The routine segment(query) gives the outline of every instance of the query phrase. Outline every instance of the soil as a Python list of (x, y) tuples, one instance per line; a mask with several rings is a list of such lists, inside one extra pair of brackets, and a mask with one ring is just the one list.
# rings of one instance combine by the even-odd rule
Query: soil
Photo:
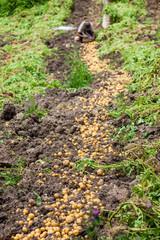
[[(111, 142), (112, 126), (118, 126), (129, 124), (130, 118), (126, 115), (116, 121), (109, 117), (106, 107), (113, 107), (112, 100), (117, 93), (124, 93), (124, 84), (129, 81), (130, 75), (120, 69), (121, 64), (117, 66), (116, 70), (111, 70), (109, 66), (110, 60), (99, 59), (96, 54), (97, 48), (96, 43), (84, 44), (74, 43), (75, 31), (52, 37), (46, 44), (49, 48), (58, 47), (59, 51), (58, 60), (56, 54), (46, 59), (48, 63), (47, 71), (65, 84), (65, 77), (69, 69), (63, 55), (76, 49), (81, 53), (81, 58), (88, 66), (94, 77), (94, 81), (89, 88), (80, 89), (75, 92), (57, 89), (47, 89), (43, 95), (34, 96), (35, 107), (32, 102), (25, 102), (22, 106), (8, 102), (6, 102), (0, 114), (0, 167), (1, 173), (7, 174), (7, 168), (12, 169), (12, 174), (0, 178), (0, 203), (0, 240), (21, 239), (65, 239), (69, 238), (76, 239), (85, 238), (86, 230), (84, 223), (88, 218), (88, 213), (93, 209), (101, 210), (105, 209), (114, 210), (122, 202), (129, 198), (133, 187), (136, 183), (134, 170), (130, 176), (115, 170), (99, 172), (90, 165), (83, 168), (75, 169), (75, 164), (81, 159), (92, 159), (100, 164), (108, 165), (125, 160), (123, 149), (119, 150), (118, 145)], [(75, 24), (77, 28), (87, 15), (97, 29), (99, 26), (97, 16), (101, 16), (101, 6), (97, 6), (92, 0), (76, 1), (72, 16), (67, 20), (67, 24)], [(159, 136), (160, 128), (148, 128), (144, 125), (136, 128), (140, 136), (146, 132), (155, 139)], [(100, 232), (102, 237), (107, 236), (108, 232), (106, 226), (101, 226)], [(116, 61), (120, 56), (112, 55), (110, 59)], [(128, 93), (128, 98), (132, 101), (136, 96)], [(15, 181), (10, 185), (3, 185), (7, 182)], [(30, 114), (29, 109), (34, 109)], [(159, 4), (155, 0), (153, 4)], [(159, 161), (159, 152), (157, 156)]]

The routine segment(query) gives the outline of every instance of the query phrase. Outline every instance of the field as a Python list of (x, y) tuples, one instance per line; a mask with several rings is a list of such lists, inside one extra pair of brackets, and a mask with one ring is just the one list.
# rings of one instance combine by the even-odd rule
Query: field
[[(107, 5), (103, 6), (102, 2), (97, 0), (85, 0), (17, 1), (10, 1), (15, 5), (3, 0), (0, 7), (0, 137), (0, 240), (62, 239), (136, 240), (160, 239), (160, 123), (160, 6), (157, 0), (113, 0)], [(85, 18), (89, 19), (95, 28), (96, 40), (92, 42), (83, 44), (75, 42), (76, 30), (70, 31), (54, 30), (60, 26), (74, 26), (76, 29)], [(106, 30), (101, 27), (103, 13), (108, 14), (111, 23)]]

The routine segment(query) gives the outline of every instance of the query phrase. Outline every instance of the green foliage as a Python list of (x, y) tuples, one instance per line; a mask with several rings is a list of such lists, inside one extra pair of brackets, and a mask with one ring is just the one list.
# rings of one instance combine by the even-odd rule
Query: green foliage
[(139, 105), (138, 105), (131, 107), (130, 111), (134, 113), (135, 113), (136, 119), (137, 119), (137, 123), (141, 123), (145, 122), (146, 124), (151, 125), (158, 123), (160, 114), (160, 104), (159, 102), (154, 104), (153, 103), (151, 104), (141, 105), (143, 104)]
[(36, 160), (36, 163), (40, 163), (47, 162), (47, 158), (43, 158), (45, 159), (40, 159)]
[(126, 176), (128, 176), (134, 171), (136, 171), (137, 174), (139, 174), (141, 170), (146, 169), (148, 166), (148, 164), (144, 162), (140, 159), (137, 159), (137, 161), (135, 161), (132, 159), (127, 158), (129, 159), (123, 161), (123, 162), (107, 165), (101, 165), (99, 164), (94, 160), (86, 158), (82, 159), (81, 159), (76, 162), (75, 168), (79, 170), (80, 171), (84, 171), (82, 172), (87, 173), (87, 168), (89, 167), (95, 169), (102, 169), (106, 171), (114, 170), (116, 170), (114, 169), (123, 171), (121, 172), (128, 175)]
[[(45, 44), (46, 40), (50, 39), (51, 35), (53, 33), (52, 26), (58, 26), (62, 25), (65, 19), (70, 15), (73, 4), (73, 0), (68, 0), (61, 2), (58, 0), (53, 0), (48, 3), (43, 1), (44, 4), (40, 5), (35, 5), (30, 9), (20, 10), (16, 9), (13, 16), (3, 17), (0, 22), (1, 36), (3, 37), (3, 41), (7, 43), (4, 47), (1, 48), (0, 55), (1, 59), (0, 70), (1, 74), (0, 79), (0, 110), (5, 102), (9, 97), (11, 102), (13, 101), (20, 102), (30, 98), (31, 95), (43, 93), (46, 88), (57, 87), (62, 88), (62, 85), (56, 80), (52, 80), (47, 83), (46, 78), (48, 78), (46, 71), (47, 57), (52, 55), (52, 54), (56, 49), (49, 49)], [(4, 55), (8, 57), (7, 61), (3, 60)], [(11, 41), (14, 44), (10, 44)], [(9, 96), (5, 96), (9, 94)]]
[(141, 143), (134, 143), (132, 148), (131, 148), (128, 150), (126, 150), (126, 154), (130, 156), (130, 157), (134, 157), (133, 156), (137, 158), (138, 159), (139, 157), (137, 156), (141, 156), (141, 159), (145, 162), (147, 163), (147, 161), (149, 165), (151, 164), (150, 161), (150, 157), (154, 157), (155, 155), (159, 150), (160, 143), (160, 139), (159, 139), (155, 140), (155, 141), (151, 143), (146, 140), (141, 141)]
[[(88, 166), (94, 168), (99, 168), (107, 170), (115, 169), (120, 170), (125, 174), (129, 175), (133, 170), (138, 174), (137, 178), (139, 181), (139, 183), (133, 187), (132, 197), (127, 201), (120, 204), (116, 211), (110, 211), (106, 209), (105, 211), (109, 212), (107, 219), (106, 221), (104, 216), (99, 216), (98, 220), (95, 221), (93, 214), (91, 211), (88, 225), (87, 232), (90, 239), (99, 239), (99, 229), (97, 228), (100, 224), (101, 220), (105, 221), (107, 228), (111, 228), (110, 232), (112, 232), (112, 226), (113, 228), (113, 235), (109, 237), (103, 238), (107, 240), (124, 239), (138, 239), (142, 240), (147, 239), (159, 239), (160, 217), (160, 182), (159, 178), (154, 171), (154, 168), (148, 165), (147, 161), (139, 160), (134, 161), (129, 159), (122, 162), (106, 166), (99, 165), (94, 161), (90, 159), (80, 159), (76, 165), (79, 170), (85, 170)], [(151, 144), (147, 146), (142, 146), (142, 148), (146, 150), (146, 160), (148, 155), (154, 155), (156, 150), (159, 150), (159, 142), (155, 145)], [(113, 223), (117, 225), (117, 228), (112, 225)], [(139, 151), (138, 149), (134, 149), (134, 151)]]
[(50, 175), (52, 171), (52, 170), (48, 168), (44, 168), (43, 171), (45, 171), (49, 173)]
[(112, 221), (113, 219), (119, 222), (120, 225), (119, 230), (121, 230), (121, 234), (117, 233), (116, 236), (120, 239), (136, 239), (136, 238), (141, 240), (146, 239), (159, 239), (160, 235), (159, 229), (160, 227), (160, 182), (159, 177), (155, 174), (151, 168), (147, 168), (144, 172), (142, 172), (140, 176), (137, 176), (141, 182), (133, 187), (132, 198), (125, 203), (121, 203), (115, 212), (110, 212), (108, 218), (112, 227)]
[(34, 193), (37, 197), (36, 202), (37, 206), (41, 205), (42, 204), (42, 200), (40, 196), (35, 192)]
[(14, 10), (17, 8), (23, 9), (27, 8), (31, 8), (32, 7), (36, 4), (44, 4), (45, 1), (48, 1), (46, 0), (1, 0), (0, 5), (0, 16), (7, 16), (13, 14)]
[[(110, 54), (120, 52), (122, 56), (120, 61), (124, 61), (124, 69), (128, 71), (132, 74), (132, 78), (128, 88), (133, 93), (139, 93), (139, 96), (134, 103), (125, 100), (119, 96), (117, 98), (117, 110), (113, 109), (109, 110), (111, 115), (116, 118), (120, 117), (123, 113), (130, 113), (135, 122), (140, 123), (144, 123), (151, 125), (159, 124), (160, 108), (159, 102), (160, 100), (159, 94), (160, 90), (160, 74), (159, 70), (160, 60), (160, 49), (156, 47), (155, 43), (159, 44), (158, 35), (158, 29), (154, 31), (146, 30), (151, 27), (152, 21), (145, 18), (146, 9), (145, 11), (146, 2), (142, 0), (140, 1), (133, 0), (129, 1), (121, 0), (113, 0), (104, 8), (104, 12), (107, 12), (112, 20), (112, 23), (107, 30), (99, 31), (97, 39), (100, 41), (107, 37), (107, 41), (101, 42), (101, 47), (99, 50), (100, 55), (106, 56)], [(158, 40), (150, 41), (144, 41), (144, 37), (150, 35), (155, 35)], [(138, 22), (138, 18), (144, 21), (143, 25)], [(139, 35), (141, 40), (136, 40)]]
[(160, 180), (158, 176), (154, 173), (154, 171), (148, 168), (137, 177), (138, 178), (142, 181), (141, 182), (135, 186), (133, 188), (133, 195), (132, 193), (133, 197), (135, 194), (139, 196), (137, 197), (147, 197), (150, 201), (156, 203), (154, 204), (160, 205)]
[(30, 102), (30, 103), (27, 110), (24, 114), (24, 116), (25, 116), (29, 115), (33, 113), (38, 115), (40, 119), (43, 119), (47, 114), (49, 112), (43, 109), (38, 105), (37, 106), (33, 98), (34, 97), (31, 97)]
[(139, 8), (137, 8), (137, 6), (132, 5), (127, 2), (129, 1), (124, 1), (124, 3), (122, 2), (117, 2), (117, 4), (113, 3), (108, 4), (104, 6), (104, 12), (108, 14), (111, 18), (113, 24), (114, 23), (120, 22), (125, 20), (129, 21), (131, 20), (136, 21), (137, 17), (142, 16), (140, 15), (144, 13), (143, 9)]
[(129, 3), (129, 0), (112, 0), (109, 2), (113, 3), (117, 3), (121, 2), (122, 3)]
[(123, 126), (118, 129), (113, 130), (113, 132), (112, 137), (115, 138), (119, 139), (119, 143), (122, 145), (126, 145), (124, 144), (130, 141), (132, 141), (133, 137), (135, 136), (135, 132), (136, 128), (133, 122), (132, 124), (126, 125), (128, 126)]
[(125, 69), (130, 71), (133, 75), (132, 81), (134, 83), (132, 87), (136, 84), (138, 84), (138, 88), (135, 90), (137, 91), (145, 87), (146, 88), (151, 88), (153, 83), (155, 82), (155, 78), (158, 74), (159, 70), (160, 60), (159, 55), (160, 57), (160, 50), (159, 48), (155, 48), (154, 44), (151, 42), (142, 43), (138, 48), (136, 44), (132, 44), (132, 47), (129, 48), (129, 47), (123, 50), (123, 58), (122, 58), (125, 62)]
[(131, 3), (137, 6), (142, 8), (143, 6), (143, 9), (146, 5), (146, 4), (145, 0), (137, 0), (139, 1), (135, 0), (110, 0), (111, 3), (126, 3), (133, 2)]
[(4, 185), (4, 186), (11, 185), (17, 185), (21, 179), (22, 175), (22, 171), (24, 167), (23, 157), (19, 157), (18, 162), (18, 164), (13, 166), (14, 167), (8, 168), (6, 168), (0, 169), (1, 171), (5, 171), (0, 173), (0, 178), (3, 178), (5, 182)]
[(92, 75), (88, 69), (84, 62), (83, 63), (79, 57), (78, 52), (74, 51), (76, 52), (73, 52), (67, 56), (66, 55), (66, 60), (67, 60), (71, 68), (71, 70), (67, 77), (68, 82), (67, 83), (67, 87), (70, 88), (76, 88), (76, 89), (85, 87), (89, 85), (92, 81)]
[[(146, 239), (151, 239), (155, 237), (159, 237), (159, 233), (158, 229), (160, 228), (160, 190), (160, 181), (158, 176), (154, 173), (154, 169), (142, 160), (131, 161), (127, 160), (120, 163), (114, 164), (107, 166), (98, 165), (96, 162), (90, 159), (83, 159), (78, 162), (77, 168), (80, 170), (84, 170), (89, 166), (93, 168), (99, 168), (107, 170), (116, 168), (125, 172), (123, 173), (130, 173), (135, 169), (137, 173), (141, 174), (137, 176), (140, 182), (136, 185), (133, 188), (132, 198), (125, 202), (120, 204), (116, 211), (112, 211), (104, 210), (109, 212), (108, 219), (107, 217), (106, 226), (108, 223), (112, 229), (112, 222), (118, 222), (117, 232), (114, 228), (114, 234), (113, 238), (103, 238), (106, 239), (135, 239), (137, 236), (139, 240)], [(98, 215), (98, 219), (94, 217), (93, 211), (91, 211), (90, 216), (88, 223), (87, 233), (90, 239), (97, 239), (99, 235), (97, 226), (98, 227), (102, 222), (106, 219)]]
[[(159, 121), (160, 111), (160, 97), (155, 93), (158, 91), (159, 87), (157, 87), (156, 90), (156, 92), (152, 92), (152, 90), (145, 94), (140, 94), (135, 101), (131, 104), (130, 104), (129, 100), (128, 102), (122, 97), (118, 96), (115, 103), (117, 107), (116, 109), (108, 109), (110, 116), (111, 116), (117, 119), (118, 118), (123, 114), (127, 114), (134, 123), (140, 124), (145, 123), (148, 125), (157, 125)], [(131, 90), (131, 87), (128, 88)]]
[(97, 229), (102, 222), (102, 219), (99, 213), (99, 210), (93, 210), (95, 211), (91, 211), (89, 215), (89, 221), (87, 223), (88, 226), (87, 230), (87, 234), (90, 239), (97, 239), (99, 235)]
[(78, 161), (77, 162), (75, 166), (75, 170), (76, 169), (83, 172), (83, 173), (87, 173), (86, 168), (90, 167), (94, 169), (97, 164), (94, 160), (86, 158), (84, 158)]
[(65, 88), (61, 83), (59, 80), (55, 80), (51, 82), (48, 88), (55, 88), (53, 87), (60, 89), (65, 89)]

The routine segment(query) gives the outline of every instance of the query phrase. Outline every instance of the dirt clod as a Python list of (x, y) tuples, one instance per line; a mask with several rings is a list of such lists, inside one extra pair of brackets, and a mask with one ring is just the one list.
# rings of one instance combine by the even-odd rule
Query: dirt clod
[(13, 104), (9, 102), (8, 102), (4, 104), (1, 114), (1, 117), (2, 119), (8, 121), (6, 120), (11, 120), (16, 114), (16, 109), (14, 105), (15, 104)]

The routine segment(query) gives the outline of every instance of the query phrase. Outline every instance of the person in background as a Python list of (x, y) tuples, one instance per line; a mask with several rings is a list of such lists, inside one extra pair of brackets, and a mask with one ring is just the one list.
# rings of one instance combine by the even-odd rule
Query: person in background
[(95, 38), (95, 34), (94, 30), (93, 25), (91, 22), (87, 21), (83, 21), (80, 25), (78, 29), (76, 38), (74, 39), (77, 41), (79, 41), (83, 43), (84, 42), (89, 42), (94, 40)]

